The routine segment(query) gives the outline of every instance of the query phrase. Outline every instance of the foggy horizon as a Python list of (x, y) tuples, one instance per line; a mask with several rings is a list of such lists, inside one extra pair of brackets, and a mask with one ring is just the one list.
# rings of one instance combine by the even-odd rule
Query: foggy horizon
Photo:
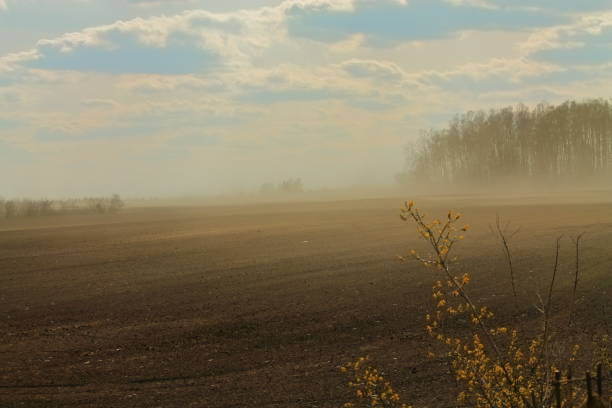
[[(511, 3), (499, 1), (306, 0), (210, 1), (205, 0), (98, 2), (85, 0), (29, 1), (0, 0), (0, 195), (7, 197), (57, 197), (120, 194), (124, 196), (209, 196), (257, 191), (261, 185), (301, 177), (307, 190), (392, 187), (405, 165), (405, 147), (416, 143), (422, 131), (445, 128), (453, 117), (472, 111), (498, 109), (523, 103), (530, 107), (544, 101), (552, 104), (611, 96), (611, 59), (605, 45), (612, 31), (612, 13), (609, 2), (593, 0), (578, 6), (570, 2)], [(423, 25), (432, 14), (441, 17)]]

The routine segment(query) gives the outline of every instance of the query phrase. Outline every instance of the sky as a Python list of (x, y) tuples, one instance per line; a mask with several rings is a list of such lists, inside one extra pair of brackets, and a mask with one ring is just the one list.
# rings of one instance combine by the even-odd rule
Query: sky
[(612, 93), (612, 0), (81, 0), (0, 0), (0, 195), (6, 197), (48, 197), (120, 194), (130, 197), (149, 196), (204, 195), (254, 191), (262, 184), (300, 176), (308, 189), (391, 184), (404, 163), (404, 148), (417, 140), (422, 130), (442, 127), (455, 115), (472, 110), (499, 108), (510, 105), (610, 97)]

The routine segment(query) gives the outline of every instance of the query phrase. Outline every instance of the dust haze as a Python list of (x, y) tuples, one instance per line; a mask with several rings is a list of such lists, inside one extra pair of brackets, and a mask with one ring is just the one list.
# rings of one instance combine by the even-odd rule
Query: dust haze
[[(269, 180), (249, 189), (218, 194), (103, 195), (74, 198), (0, 198), (0, 302), (3, 312), (0, 336), (0, 405), (29, 407), (48, 406), (119, 407), (183, 406), (222, 407), (250, 406), (317, 407), (332, 408), (369, 394), (352, 392), (356, 379), (346, 380), (343, 371), (352, 370), (365, 354), (384, 369), (385, 380), (417, 406), (455, 406), (457, 381), (447, 374), (449, 362), (430, 357), (436, 342), (425, 332), (423, 316), (443, 303), (432, 304), (432, 284), (436, 297), (441, 285), (430, 258), (421, 258), (433, 241), (442, 260), (452, 244), (457, 261), (451, 265), (463, 279), (461, 291), (471, 278), (470, 294), (497, 312), (496, 319), (521, 329), (524, 336), (538, 336), (543, 327), (563, 336), (549, 338), (563, 351), (581, 344), (585, 353), (571, 363), (583, 370), (604, 362), (610, 328), (609, 310), (612, 195), (609, 185), (612, 114), (608, 104), (600, 100), (554, 106), (521, 107), (461, 115), (444, 127), (425, 132), (422, 139), (406, 148), (405, 162), (387, 184), (364, 184), (327, 189), (308, 186), (308, 175)], [(464, 318), (442, 327), (458, 339), (474, 337)], [(426, 211), (428, 219), (415, 229), (406, 213), (418, 221)], [(435, 232), (461, 234), (429, 239)], [(447, 226), (456, 221), (469, 223), (459, 229)], [(576, 399), (587, 395), (578, 388)]]
[(0, 0), (0, 408), (169, 408), (587, 408), (608, 406), (612, 389), (612, 104), (612, 12), (609, 0), (578, 2), (475, 0), (193, 0), (172, 1)]

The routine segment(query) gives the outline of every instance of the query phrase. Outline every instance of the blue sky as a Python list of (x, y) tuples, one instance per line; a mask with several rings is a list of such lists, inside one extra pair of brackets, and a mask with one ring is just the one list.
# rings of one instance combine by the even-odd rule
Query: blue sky
[(52, 196), (120, 193), (128, 195), (212, 194), (255, 190), (263, 183), (301, 176), (308, 188), (393, 183), (393, 174), (402, 169), (404, 145), (414, 142), (422, 129), (441, 126), (459, 112), (518, 104), (555, 103), (568, 99), (609, 98), (612, 90), (612, 0), (513, 0), (107, 0), (0, 0), (0, 183), (3, 196)]

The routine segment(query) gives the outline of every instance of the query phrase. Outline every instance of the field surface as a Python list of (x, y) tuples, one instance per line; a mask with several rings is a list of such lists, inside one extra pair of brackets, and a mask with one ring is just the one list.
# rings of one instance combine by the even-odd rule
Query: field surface
[[(399, 221), (400, 198), (233, 206), (146, 208), (127, 208), (117, 215), (44, 217), (35, 219), (0, 220), (0, 407), (339, 407), (350, 398), (346, 379), (337, 367), (359, 356), (370, 355), (407, 399), (429, 407), (451, 406), (453, 387), (444, 362), (426, 358), (430, 340), (424, 331), (424, 314), (432, 308), (430, 288), (435, 274), (414, 262), (401, 263), (396, 257), (412, 248), (424, 250), (412, 225)], [(458, 248), (457, 273), (472, 272), (474, 296), (504, 313), (512, 306), (510, 283), (501, 247), (489, 229), (497, 213), (522, 230), (510, 241), (515, 259), (524, 325), (536, 325), (537, 315), (531, 313), (535, 290), (546, 285), (552, 266), (555, 239), (563, 233), (559, 290), (554, 300), (555, 310), (562, 319), (573, 271), (574, 251), (570, 237), (585, 231), (582, 249), (583, 275), (580, 280), (578, 309), (581, 329), (587, 336), (610, 329), (612, 318), (612, 194), (598, 193), (541, 197), (448, 197), (419, 199), (417, 203), (426, 213), (443, 217), (450, 207), (459, 211), (473, 228)]]

